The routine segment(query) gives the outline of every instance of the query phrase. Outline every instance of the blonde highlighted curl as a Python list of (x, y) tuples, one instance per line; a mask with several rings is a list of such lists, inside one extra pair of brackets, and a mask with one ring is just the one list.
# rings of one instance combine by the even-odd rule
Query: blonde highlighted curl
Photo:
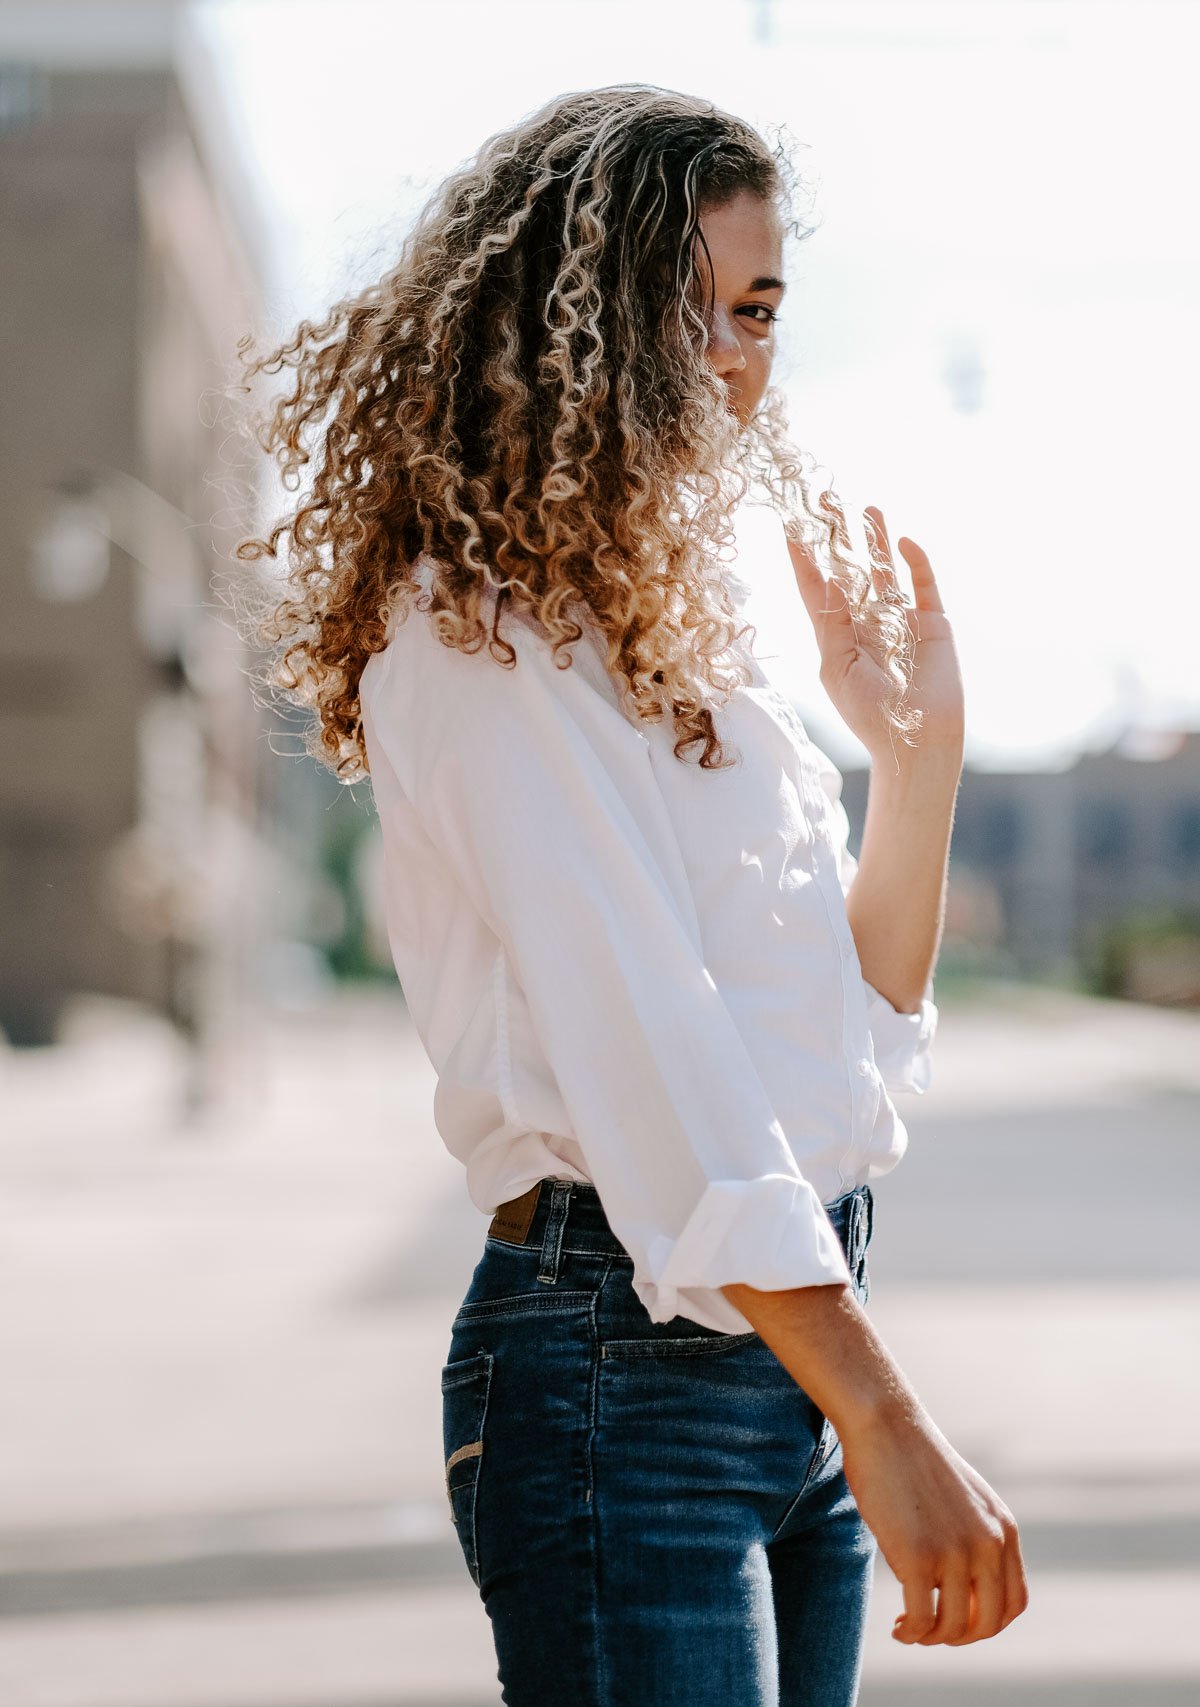
[[(348, 783), (369, 772), (357, 696), (362, 667), (419, 599), (443, 643), (514, 665), (516, 652), (499, 631), (506, 604), (560, 648), (582, 638), (581, 616), (597, 634), (638, 718), (674, 717), (676, 758), (700, 742), (702, 767), (728, 765), (712, 714), (751, 675), (731, 650), (744, 634), (720, 571), (734, 545), (732, 511), (753, 489), (826, 564), (847, 596), (855, 623), (883, 661), (891, 683), (887, 715), (905, 740), (918, 724), (903, 702), (912, 671), (911, 634), (902, 612), (878, 598), (836, 514), (810, 502), (810, 462), (788, 442), (781, 394), (773, 387), (745, 428), (730, 411), (725, 387), (708, 362), (699, 215), (748, 189), (788, 213), (792, 178), (787, 156), (745, 123), (702, 100), (648, 85), (622, 85), (566, 94), (487, 142), (427, 203), (390, 270), (374, 285), (337, 303), (319, 325), (305, 319), (274, 353), (249, 359), (252, 338), (238, 344), (247, 377), (294, 368), (294, 383), (253, 430), (292, 492), (311, 462), (309, 490), (267, 536), (242, 539), (234, 555), (247, 563), (287, 550), (289, 597), (263, 577), (241, 595), (255, 600), (253, 642), (271, 653), (264, 681), (313, 713), (307, 749)], [(422, 555), (437, 567), (428, 594), (413, 575)]]

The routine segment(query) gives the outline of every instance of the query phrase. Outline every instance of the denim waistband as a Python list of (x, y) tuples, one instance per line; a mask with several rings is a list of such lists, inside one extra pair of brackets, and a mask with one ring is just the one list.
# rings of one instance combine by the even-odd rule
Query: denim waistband
[[(526, 1192), (495, 1210), (487, 1236), (540, 1251), (557, 1266), (557, 1251), (565, 1248), (582, 1252), (629, 1255), (609, 1224), (596, 1187), (587, 1181), (545, 1176)], [(870, 1186), (864, 1183), (824, 1206), (853, 1273), (864, 1254), (873, 1230), (874, 1200)]]

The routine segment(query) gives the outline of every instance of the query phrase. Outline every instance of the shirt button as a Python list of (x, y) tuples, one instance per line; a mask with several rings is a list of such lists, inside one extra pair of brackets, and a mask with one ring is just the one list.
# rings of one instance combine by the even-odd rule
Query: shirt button
[(859, 1059), (856, 1065), (856, 1069), (860, 1076), (864, 1078), (869, 1078), (874, 1076), (875, 1069), (873, 1064), (868, 1058), (864, 1057)]
[(816, 834), (819, 840), (827, 846), (832, 845), (833, 838), (832, 833), (827, 825), (821, 823), (817, 828)]
[(855, 952), (855, 945), (853, 940), (848, 940), (842, 943), (841, 954), (844, 959), (849, 960), (852, 958)]

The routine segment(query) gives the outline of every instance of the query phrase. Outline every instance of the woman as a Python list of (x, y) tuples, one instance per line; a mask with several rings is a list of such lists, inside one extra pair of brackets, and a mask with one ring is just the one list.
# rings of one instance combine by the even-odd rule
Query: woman
[[(903, 1585), (898, 1641), (955, 1646), (996, 1634), (1028, 1599), (1016, 1527), (1006, 1505), (940, 1434), (864, 1312), (874, 1180), (897, 1163), (907, 1140), (889, 1093), (925, 1089), (936, 1012), (931, 995), (964, 724), (955, 646), (926, 553), (901, 538), (916, 603), (900, 592), (883, 515), (868, 509), (869, 567), (857, 563), (845, 517), (829, 492), (814, 502), (770, 380), (790, 185), (786, 156), (708, 101), (626, 84), (566, 95), (491, 141), (432, 198), (388, 275), (250, 369), (297, 369), (261, 440), (295, 483), (309, 423), (326, 422), (309, 493), (267, 539), (243, 541), (239, 556), (273, 555), (288, 532), (293, 591), (260, 632), (283, 649), (270, 681), (315, 710), (313, 751), (350, 780), (369, 772), (385, 844), (389, 938), (411, 1014), (438, 1074), (434, 1118), (490, 1225), (441, 1370), (447, 1498), (466, 1562), (489, 1614), (507, 1703), (844, 1704), (856, 1700), (875, 1543)], [(745, 587), (728, 562), (736, 504), (751, 491), (776, 509), (832, 703), (872, 756), (869, 807), (859, 861), (849, 856), (838, 774), (763, 674), (737, 620)]]

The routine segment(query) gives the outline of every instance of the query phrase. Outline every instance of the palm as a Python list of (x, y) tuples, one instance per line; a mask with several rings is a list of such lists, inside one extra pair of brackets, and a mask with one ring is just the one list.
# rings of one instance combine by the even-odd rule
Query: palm
[[(789, 538), (788, 544), (799, 590), (814, 628), (821, 657), (821, 679), (837, 712), (873, 756), (895, 751), (890, 728), (883, 705), (890, 682), (879, 656), (853, 624), (845, 594), (834, 580), (826, 578), (806, 546)], [(916, 543), (903, 537), (897, 542), (911, 573), (915, 603), (898, 603), (914, 639), (914, 668), (908, 703), (923, 714), (917, 742), (923, 748), (961, 745), (963, 734), (963, 688), (952, 628), (944, 610), (928, 557)], [(875, 593), (901, 597), (882, 513), (873, 505), (865, 510)], [(845, 520), (835, 511), (843, 534)]]

